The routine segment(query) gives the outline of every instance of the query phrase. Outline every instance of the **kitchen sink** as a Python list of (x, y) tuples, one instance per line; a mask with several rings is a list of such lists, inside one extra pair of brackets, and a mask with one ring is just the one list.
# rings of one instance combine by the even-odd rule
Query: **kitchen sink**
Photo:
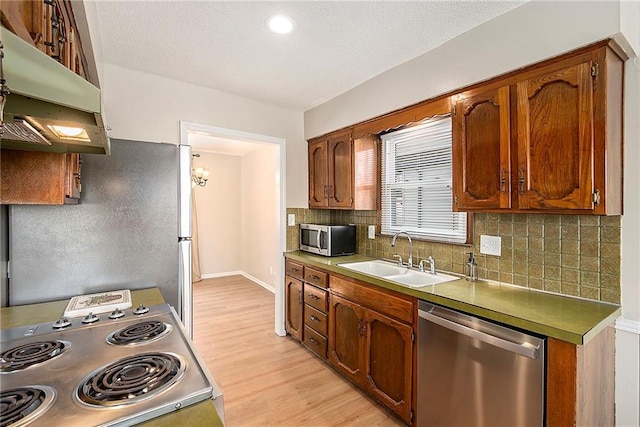
[(426, 272), (421, 272), (383, 260), (367, 261), (337, 264), (338, 266), (400, 284), (411, 288), (415, 288), (442, 283), (459, 279), (459, 277), (441, 273), (433, 274)]

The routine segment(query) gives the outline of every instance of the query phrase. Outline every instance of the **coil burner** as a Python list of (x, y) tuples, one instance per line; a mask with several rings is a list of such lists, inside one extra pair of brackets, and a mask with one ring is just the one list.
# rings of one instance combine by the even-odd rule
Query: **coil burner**
[(93, 372), (83, 379), (76, 389), (75, 395), (81, 403), (91, 406), (100, 407), (111, 407), (136, 403), (156, 395), (167, 389), (178, 382), (182, 377), (187, 365), (181, 357), (170, 353), (154, 353), (140, 354), (123, 358)]
[(31, 366), (46, 362), (64, 353), (71, 345), (70, 343), (56, 340), (57, 341), (41, 341), (24, 344), (4, 351), (0, 355), (0, 372), (11, 372), (25, 369)]
[(57, 394), (53, 388), (45, 386), (30, 386), (10, 389), (0, 392), (0, 427), (10, 426), (14, 427), (23, 426), (28, 424), (46, 412), (53, 403)]
[(107, 338), (107, 343), (115, 345), (133, 345), (150, 343), (163, 337), (171, 331), (171, 326), (162, 322), (153, 320), (155, 321), (146, 321), (134, 324), (118, 330), (110, 334)]

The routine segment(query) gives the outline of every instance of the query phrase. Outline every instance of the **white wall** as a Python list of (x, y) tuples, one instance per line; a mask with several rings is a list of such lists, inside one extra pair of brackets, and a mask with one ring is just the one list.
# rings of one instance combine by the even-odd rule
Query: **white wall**
[[(305, 113), (305, 137), (310, 138), (436, 96), (621, 33), (631, 47), (637, 52), (640, 45), (639, 34), (640, 16), (638, 2), (616, 1), (578, 1), (562, 2), (532, 1), (473, 29), (436, 49), (384, 73), (333, 99)], [(621, 288), (623, 317), (617, 325), (616, 342), (616, 423), (620, 426), (640, 426), (639, 358), (640, 348), (640, 264), (638, 260), (640, 236), (640, 193), (637, 189), (640, 175), (640, 124), (640, 75), (638, 59), (634, 58), (626, 63), (625, 100), (625, 195), (625, 213), (622, 220), (621, 271)]]
[(280, 230), (284, 225), (278, 215), (280, 203), (280, 191), (279, 172), (280, 155), (278, 146), (266, 143), (265, 146), (242, 157), (241, 168), (241, 223), (240, 238), (242, 249), (242, 270), (249, 275), (259, 280), (263, 286), (267, 286), (275, 292), (279, 277), (278, 270), (282, 260), (282, 254), (280, 250)]
[(241, 229), (241, 158), (237, 156), (218, 154), (203, 152), (197, 152), (202, 156), (194, 159), (194, 167), (206, 167), (210, 172), (210, 179), (205, 187), (196, 186), (194, 190), (198, 220), (198, 230), (201, 274), (206, 276), (242, 270), (240, 233)]
[(429, 52), (377, 76), (347, 92), (304, 113), (304, 131), (307, 139), (466, 86), (605, 38), (620, 31), (619, 3), (611, 1), (572, 1), (566, 2), (532, 1), (483, 24), (465, 33)]
[(115, 66), (110, 64), (104, 64), (103, 98), (111, 137), (122, 139), (179, 144), (179, 120), (282, 138), (286, 140), (287, 175), (286, 190), (287, 207), (307, 207), (307, 172), (306, 161), (302, 164), (299, 159), (306, 159), (307, 147), (303, 134), (303, 113), (285, 109), (222, 92)]

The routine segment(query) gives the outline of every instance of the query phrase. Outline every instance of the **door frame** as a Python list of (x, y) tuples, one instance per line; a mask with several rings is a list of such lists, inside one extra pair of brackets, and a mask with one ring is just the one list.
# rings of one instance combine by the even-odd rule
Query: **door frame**
[[(279, 222), (273, 226), (279, 227), (279, 253), (285, 253), (286, 247), (286, 139), (282, 138), (237, 130), (184, 121), (180, 121), (180, 144), (190, 145), (188, 139), (189, 133), (193, 133), (197, 132), (209, 134), (216, 137), (235, 139), (252, 140), (256, 142), (274, 144), (279, 148), (279, 162), (278, 175), (279, 185), (278, 194), (280, 202), (276, 209), (276, 216)], [(275, 266), (276, 275), (274, 284), (275, 292), (275, 323), (274, 328), (277, 335), (282, 336), (286, 336), (285, 323), (285, 300), (284, 277), (284, 259)]]

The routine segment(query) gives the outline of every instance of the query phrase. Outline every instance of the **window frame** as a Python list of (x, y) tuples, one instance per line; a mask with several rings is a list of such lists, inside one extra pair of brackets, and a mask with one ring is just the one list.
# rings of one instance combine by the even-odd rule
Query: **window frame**
[[(385, 230), (383, 226), (383, 215), (384, 193), (385, 179), (384, 172), (385, 142), (382, 136), (395, 132), (423, 125), (430, 120), (449, 117), (452, 121), (453, 127), (453, 119), (449, 111), (423, 118), (419, 121), (410, 123), (386, 130), (378, 134), (379, 142), (379, 189), (379, 203), (377, 215), (377, 229), (379, 235), (389, 237), (393, 236), (396, 232)], [(464, 241), (457, 240), (453, 241), (447, 238), (440, 239), (430, 236), (422, 234), (416, 234), (410, 230), (408, 230), (414, 240), (430, 242), (451, 245), (467, 246), (472, 243), (473, 231), (473, 213), (465, 212), (453, 212), (453, 193), (451, 192), (452, 214), (457, 214), (466, 215), (466, 231)], [(453, 160), (451, 160), (451, 180), (450, 187), (452, 192), (453, 176)], [(453, 154), (453, 136), (452, 134), (451, 142), (452, 156)], [(405, 228), (398, 228), (398, 231), (405, 231)], [(456, 236), (461, 236), (461, 233)]]

